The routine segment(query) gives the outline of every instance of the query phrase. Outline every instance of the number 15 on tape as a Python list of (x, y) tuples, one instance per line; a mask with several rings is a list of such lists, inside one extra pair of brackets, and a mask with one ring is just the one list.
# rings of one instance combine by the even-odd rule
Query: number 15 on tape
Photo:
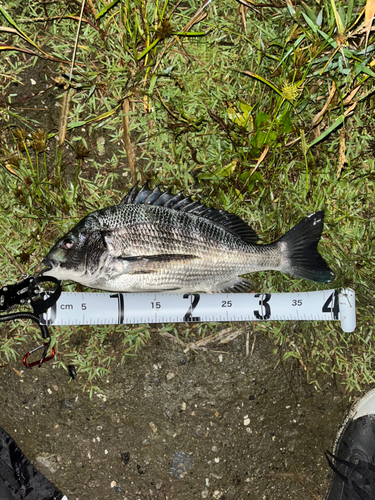
[(41, 323), (47, 325), (83, 325), (194, 322), (268, 321), (272, 320), (293, 321), (310, 321), (314, 320), (331, 321), (340, 321), (342, 329), (346, 332), (353, 332), (356, 325), (355, 302), (355, 292), (350, 289), (292, 293), (220, 294), (201, 294), (197, 293), (187, 294), (137, 293), (85, 293), (63, 292), (55, 305), (40, 317)]

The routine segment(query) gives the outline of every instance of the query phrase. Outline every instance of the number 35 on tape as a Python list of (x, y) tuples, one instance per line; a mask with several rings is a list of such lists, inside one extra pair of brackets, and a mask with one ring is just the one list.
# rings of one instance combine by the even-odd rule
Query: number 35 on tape
[(353, 332), (356, 326), (355, 293), (350, 289), (293, 293), (219, 294), (204, 294), (194, 293), (190, 294), (134, 293), (85, 293), (63, 292), (55, 305), (39, 318), (41, 323), (47, 325), (87, 325), (190, 322), (269, 321), (273, 320), (290, 321), (310, 321), (314, 320), (331, 321), (340, 321), (342, 329), (346, 332)]

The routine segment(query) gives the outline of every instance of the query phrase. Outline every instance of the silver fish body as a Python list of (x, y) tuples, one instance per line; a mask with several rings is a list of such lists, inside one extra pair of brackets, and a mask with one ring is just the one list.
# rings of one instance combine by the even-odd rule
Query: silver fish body
[(42, 264), (47, 269), (43, 274), (65, 280), (72, 280), (89, 287), (110, 291), (141, 292), (159, 291), (184, 293), (199, 292), (232, 292), (249, 290), (250, 282), (238, 276), (262, 270), (274, 270), (320, 282), (332, 281), (334, 275), (318, 252), (317, 247), (323, 227), (324, 213), (320, 212), (305, 218), (285, 235), (275, 242), (268, 245), (257, 245), (258, 238), (253, 230), (236, 215), (210, 208), (184, 197), (181, 193), (174, 195), (168, 191), (164, 193), (158, 187), (151, 191), (146, 184), (139, 190), (135, 186), (119, 205), (99, 210), (85, 217), (51, 249)]

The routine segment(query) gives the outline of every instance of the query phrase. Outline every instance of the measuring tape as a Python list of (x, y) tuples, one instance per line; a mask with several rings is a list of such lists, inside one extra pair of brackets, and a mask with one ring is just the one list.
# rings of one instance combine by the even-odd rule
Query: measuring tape
[(176, 294), (148, 293), (89, 293), (63, 292), (57, 302), (40, 317), (40, 323), (44, 325), (90, 325), (198, 322), (269, 321), (275, 320), (286, 321), (310, 321), (314, 320), (331, 321), (340, 320), (343, 332), (353, 332), (356, 326), (355, 292), (349, 289), (292, 293), (255, 293), (202, 294), (196, 293), (180, 295)]

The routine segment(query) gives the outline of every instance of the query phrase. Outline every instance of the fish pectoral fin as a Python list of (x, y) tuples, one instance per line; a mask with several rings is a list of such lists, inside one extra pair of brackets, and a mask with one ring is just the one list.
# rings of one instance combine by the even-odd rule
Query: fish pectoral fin
[(252, 282), (245, 278), (237, 278), (230, 281), (218, 284), (218, 288), (213, 291), (219, 293), (243, 293), (252, 291), (253, 286)]
[(199, 258), (198, 256), (189, 254), (156, 254), (158, 255), (134, 256), (122, 256), (118, 257), (118, 260), (128, 263), (131, 268), (126, 272), (129, 274), (147, 274), (156, 273), (163, 269), (169, 264), (175, 265), (178, 263), (181, 265), (189, 263), (191, 260)]

